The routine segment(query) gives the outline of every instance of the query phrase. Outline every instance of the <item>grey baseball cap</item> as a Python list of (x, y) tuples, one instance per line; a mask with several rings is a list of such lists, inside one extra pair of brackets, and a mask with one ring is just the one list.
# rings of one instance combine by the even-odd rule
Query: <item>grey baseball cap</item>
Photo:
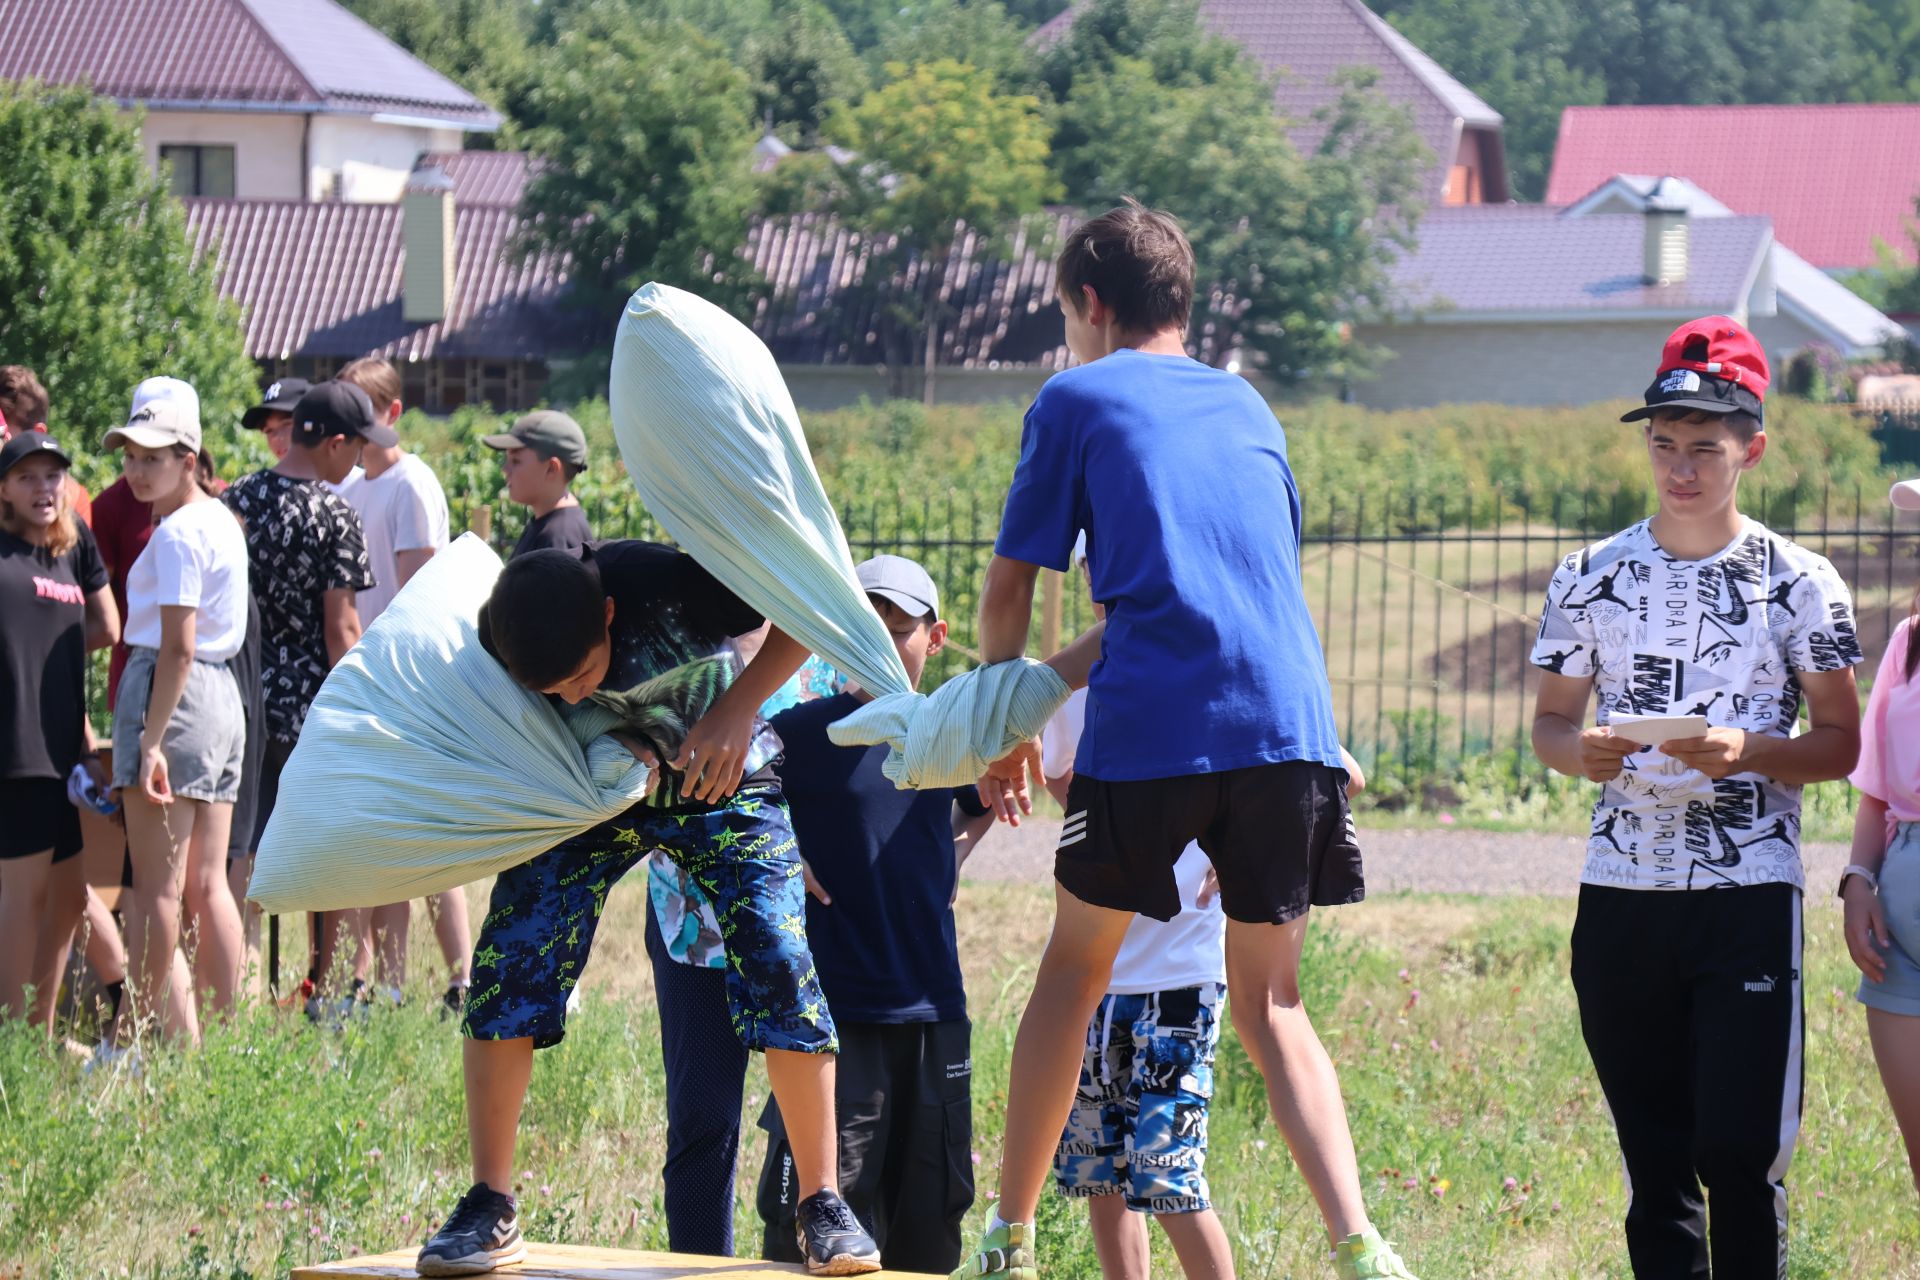
[(876, 595), (893, 603), (912, 616), (930, 616), (937, 620), (939, 616), (938, 591), (931, 577), (924, 568), (912, 560), (897, 555), (879, 555), (860, 564), (856, 571), (859, 584), (869, 595)]
[(577, 470), (587, 467), (587, 443), (582, 429), (569, 415), (555, 410), (539, 410), (525, 415), (518, 419), (508, 433), (490, 435), (482, 439), (487, 447), (502, 451), (517, 447), (529, 449), (544, 458), (556, 458)]

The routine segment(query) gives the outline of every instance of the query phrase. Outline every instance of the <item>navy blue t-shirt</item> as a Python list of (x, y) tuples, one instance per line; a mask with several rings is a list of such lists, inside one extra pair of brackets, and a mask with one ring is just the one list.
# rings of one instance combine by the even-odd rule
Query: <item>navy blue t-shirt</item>
[(1298, 759), (1341, 765), (1324, 658), (1303, 590), (1299, 557), (1301, 507), (1281, 427), (1255, 389), (1245, 379), (1182, 357), (1123, 350), (1050, 378), (1026, 415), (1020, 461), (1009, 491), (996, 550), (1002, 556), (1064, 571), (1079, 531), (1086, 530), (1093, 596), (1109, 610), (1103, 650), (1091, 673), (1085, 730), (1074, 767), (1101, 781), (1125, 781), (1216, 772)]
[(807, 936), (824, 991), (838, 1022), (903, 1023), (957, 1020), (967, 1015), (951, 905), (957, 879), (951, 821), (954, 801), (975, 816), (986, 812), (972, 788), (919, 791), (898, 789), (882, 773), (886, 747), (840, 747), (828, 741), (825, 728), (861, 705), (851, 694), (797, 704), (775, 716), (771, 723), (786, 747), (780, 773), (800, 851), (833, 901), (827, 906), (808, 896)]

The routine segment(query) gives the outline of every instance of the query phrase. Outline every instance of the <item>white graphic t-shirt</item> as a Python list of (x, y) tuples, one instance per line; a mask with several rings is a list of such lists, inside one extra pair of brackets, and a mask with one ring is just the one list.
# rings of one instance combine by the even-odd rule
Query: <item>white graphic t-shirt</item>
[[(1566, 558), (1552, 577), (1531, 662), (1551, 672), (1595, 680), (1600, 725), (1617, 713), (1705, 715), (1711, 725), (1790, 737), (1802, 702), (1798, 673), (1839, 671), (1862, 661), (1848, 588), (1828, 560), (1748, 520), (1731, 545), (1703, 560), (1675, 560), (1659, 546), (1645, 521)], [(1605, 785), (1595, 808), (1583, 883), (1632, 889), (1685, 890), (1784, 882), (1805, 889), (1799, 851), (1800, 788), (1748, 773), (1715, 781), (1654, 749), (1629, 755), (1621, 776)]]

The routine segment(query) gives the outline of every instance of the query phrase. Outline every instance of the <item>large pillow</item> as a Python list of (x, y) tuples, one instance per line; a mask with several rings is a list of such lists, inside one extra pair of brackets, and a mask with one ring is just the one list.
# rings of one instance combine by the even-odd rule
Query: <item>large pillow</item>
[[(328, 676), (308, 714), (298, 743), (286, 767), (253, 874), (250, 896), (269, 911), (330, 910), (408, 901), (495, 874), (623, 812), (645, 793), (648, 772), (625, 749), (606, 737), (591, 737), (585, 748), (548, 700), (519, 686), (478, 642), (475, 621), (502, 562), (481, 540), (468, 533), (429, 560)], [(583, 722), (580, 737), (600, 728)]]

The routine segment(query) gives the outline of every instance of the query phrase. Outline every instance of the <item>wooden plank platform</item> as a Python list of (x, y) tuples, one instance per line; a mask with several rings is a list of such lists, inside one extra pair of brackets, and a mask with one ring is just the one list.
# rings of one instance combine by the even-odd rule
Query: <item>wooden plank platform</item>
[[(781, 1280), (806, 1273), (803, 1267), (748, 1259), (733, 1259), (529, 1242), (526, 1261), (490, 1274), (505, 1280), (698, 1280), (705, 1277), (726, 1280)], [(418, 1249), (404, 1249), (382, 1254), (293, 1269), (290, 1280), (415, 1280), (414, 1262)], [(900, 1280), (945, 1280), (920, 1274), (893, 1271), (872, 1273)]]

